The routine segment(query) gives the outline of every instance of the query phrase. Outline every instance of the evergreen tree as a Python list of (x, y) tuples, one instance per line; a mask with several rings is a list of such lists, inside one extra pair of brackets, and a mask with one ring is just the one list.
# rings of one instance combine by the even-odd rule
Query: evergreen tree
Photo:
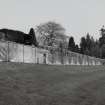
[(88, 50), (89, 52), (92, 46), (91, 45), (91, 39), (89, 33), (87, 33), (86, 40), (86, 46)]
[(83, 37), (81, 38), (80, 47), (80, 52), (81, 54), (85, 54), (86, 47), (87, 43), (86, 45), (86, 41), (85, 37)]
[(105, 58), (105, 53), (104, 55), (105, 51), (105, 30), (104, 26), (103, 26), (100, 31), (101, 35), (101, 37), (99, 39), (99, 44), (100, 52), (100, 56), (101, 58)]
[(68, 50), (73, 51), (75, 51), (75, 45), (74, 38), (71, 36), (69, 39)]
[(31, 28), (29, 34), (29, 36), (30, 34), (32, 38), (32, 42), (35, 46), (39, 46), (38, 45), (36, 38), (35, 32), (33, 28)]
[(100, 48), (104, 43), (105, 45), (105, 31), (104, 26), (103, 26), (100, 31), (101, 35), (101, 37), (99, 38), (99, 42)]
[(78, 44), (76, 44), (75, 47), (75, 52), (80, 53), (80, 50)]
[(104, 60), (105, 58), (105, 44), (103, 44), (101, 48), (101, 56)]

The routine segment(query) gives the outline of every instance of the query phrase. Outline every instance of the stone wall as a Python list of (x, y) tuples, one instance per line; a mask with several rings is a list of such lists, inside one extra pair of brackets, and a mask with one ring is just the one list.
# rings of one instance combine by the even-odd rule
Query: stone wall
[(45, 52), (47, 54), (48, 51), (43, 49), (30, 46), (21, 44), (13, 43), (15, 42), (10, 42), (0, 41), (0, 61), (5, 61), (16, 62), (31, 63), (38, 63), (43, 64), (44, 61), (43, 60), (44, 57), (43, 56)]
[(62, 56), (58, 55), (60, 54), (58, 53), (57, 52), (53, 54), (49, 54), (47, 60), (48, 58), (48, 64), (54, 64), (61, 65), (59, 64), (70, 65), (102, 65), (105, 61), (105, 60), (93, 57), (92, 57), (85, 55), (80, 54), (69, 51), (69, 53)]
[(62, 65), (60, 64), (67, 65), (102, 65), (104, 62), (104, 60), (97, 58), (92, 57), (80, 54), (72, 52), (68, 51), (70, 52), (66, 52), (63, 54), (61, 54), (60, 51), (55, 51), (52, 53), (51, 54), (49, 50), (45, 50), (44, 48), (39, 48), (32, 46), (25, 45), (21, 44), (13, 43), (15, 42), (0, 41), (0, 61), (17, 62), (28, 63), (32, 63), (47, 64)]

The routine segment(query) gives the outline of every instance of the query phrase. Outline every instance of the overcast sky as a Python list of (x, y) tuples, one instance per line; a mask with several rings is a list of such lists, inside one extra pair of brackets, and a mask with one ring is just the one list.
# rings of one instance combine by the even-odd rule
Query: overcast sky
[(105, 0), (0, 0), (0, 28), (5, 28), (16, 29), (21, 31), (28, 32), (31, 26), (32, 27), (34, 28), (35, 26), (48, 21), (54, 21), (59, 23), (64, 27), (66, 28), (66, 34), (74, 37), (76, 42), (78, 43), (80, 39), (81, 36), (85, 36), (88, 31), (94, 38), (98, 38), (99, 36), (99, 29), (103, 26), (101, 25), (105, 25)]

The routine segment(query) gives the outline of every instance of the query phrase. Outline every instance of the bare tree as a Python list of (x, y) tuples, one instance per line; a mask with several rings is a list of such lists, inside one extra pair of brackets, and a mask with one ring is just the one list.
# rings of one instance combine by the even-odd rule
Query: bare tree
[(65, 29), (59, 24), (55, 22), (46, 22), (48, 23), (39, 24), (41, 25), (37, 26), (36, 30), (36, 34), (37, 32), (38, 34), (39, 39), (38, 37), (39, 40), (39, 44), (41, 41), (42, 45), (51, 46), (55, 46), (60, 44), (60, 42), (64, 42), (65, 40)]
[[(37, 37), (39, 44), (39, 45), (46, 46), (50, 46), (50, 51), (52, 55), (52, 63), (54, 63), (55, 53), (59, 48), (60, 50), (59, 49), (60, 53), (58, 54), (62, 55), (63, 54), (63, 50), (66, 46), (67, 45), (66, 38), (67, 38), (65, 34), (65, 29), (59, 24), (55, 22), (48, 22), (46, 23), (40, 24), (38, 27), (37, 25), (36, 32), (38, 35), (38, 39)], [(61, 62), (63, 62), (62, 60)]]

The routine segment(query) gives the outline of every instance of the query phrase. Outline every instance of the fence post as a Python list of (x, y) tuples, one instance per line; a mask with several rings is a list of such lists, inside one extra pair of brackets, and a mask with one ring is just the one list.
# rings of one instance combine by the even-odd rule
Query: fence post
[(7, 62), (9, 62), (9, 41), (7, 44)]
[(35, 48), (35, 64), (36, 62), (36, 46)]
[(24, 62), (24, 43), (23, 45), (23, 64)]

